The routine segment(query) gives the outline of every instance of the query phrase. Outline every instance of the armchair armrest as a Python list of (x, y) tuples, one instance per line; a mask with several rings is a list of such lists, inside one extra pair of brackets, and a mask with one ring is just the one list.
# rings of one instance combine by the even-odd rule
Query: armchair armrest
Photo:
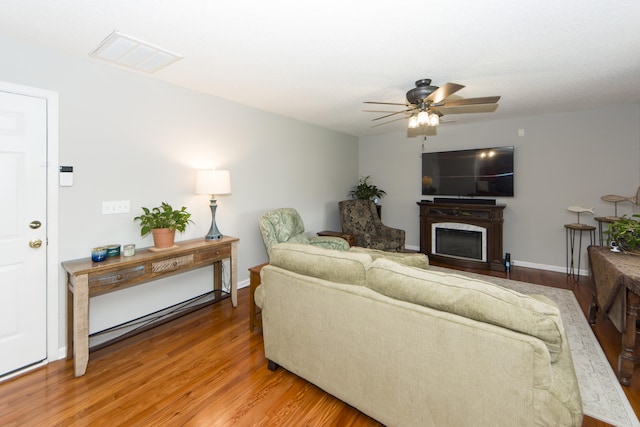
[(310, 244), (328, 249), (343, 250), (349, 250), (350, 247), (348, 243), (345, 239), (338, 237), (326, 236), (310, 237), (309, 242)]

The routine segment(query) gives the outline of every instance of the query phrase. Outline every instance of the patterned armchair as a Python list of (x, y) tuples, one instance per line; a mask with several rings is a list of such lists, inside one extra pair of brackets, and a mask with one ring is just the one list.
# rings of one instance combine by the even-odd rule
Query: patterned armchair
[(266, 213), (259, 219), (258, 223), (263, 239), (264, 244), (268, 255), (270, 254), (271, 247), (276, 244), (285, 242), (303, 244), (310, 244), (330, 249), (345, 250), (349, 250), (349, 245), (346, 240), (338, 237), (323, 236), (319, 237), (307, 237), (304, 233), (304, 224), (298, 212), (292, 208), (281, 208)]
[(375, 205), (372, 200), (346, 200), (339, 202), (339, 207), (343, 233), (356, 234), (356, 246), (380, 250), (400, 252), (404, 249), (405, 241), (405, 231), (400, 229), (392, 228), (384, 225), (381, 221), (377, 213)]

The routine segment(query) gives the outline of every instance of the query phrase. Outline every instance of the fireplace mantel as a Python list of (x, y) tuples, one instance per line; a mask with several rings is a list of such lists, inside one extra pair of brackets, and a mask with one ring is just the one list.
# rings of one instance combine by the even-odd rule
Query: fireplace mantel
[[(503, 212), (506, 205), (490, 205), (457, 203), (439, 203), (423, 201), (417, 203), (420, 208), (420, 251), (433, 260), (464, 267), (489, 269), (498, 271), (505, 270), (502, 261), (503, 253)], [(486, 229), (486, 260), (474, 260), (460, 257), (436, 254), (432, 247), (432, 226), (439, 223), (455, 223), (472, 225)]]

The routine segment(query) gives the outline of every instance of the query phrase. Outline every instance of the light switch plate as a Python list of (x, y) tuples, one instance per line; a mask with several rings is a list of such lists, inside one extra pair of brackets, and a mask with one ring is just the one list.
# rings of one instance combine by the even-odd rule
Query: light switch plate
[(130, 212), (130, 200), (121, 200), (119, 201), (102, 201), (102, 214), (111, 214), (126, 213)]

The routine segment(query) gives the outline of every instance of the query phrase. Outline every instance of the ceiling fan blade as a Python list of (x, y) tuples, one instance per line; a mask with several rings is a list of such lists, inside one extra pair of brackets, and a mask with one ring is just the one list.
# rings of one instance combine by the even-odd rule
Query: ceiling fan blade
[(383, 119), (388, 117), (393, 116), (397, 114), (405, 113), (409, 112), (413, 110), (413, 108), (410, 108), (410, 109), (399, 111), (383, 116), (372, 119), (372, 121), (375, 121)]
[(395, 111), (385, 110), (369, 109), (363, 109), (362, 112), (366, 112), (381, 113), (394, 113), (398, 111)]
[(447, 83), (440, 87), (425, 98), (425, 101), (430, 101), (433, 103), (439, 103), (451, 95), (465, 87), (466, 86), (458, 84), (452, 83)]
[(407, 118), (405, 117), (402, 117), (398, 118), (373, 125), (370, 127), (372, 128), (376, 127), (381, 126), (392, 123), (397, 121), (404, 120)]
[(440, 114), (444, 115), (457, 114), (484, 113), (488, 113), (496, 111), (499, 105), (498, 102), (494, 104), (487, 104), (465, 105), (459, 105), (449, 108), (448, 104), (441, 107), (430, 107), (431, 110), (436, 111)]
[(396, 105), (405, 106), (408, 104), (404, 103), (399, 103), (383, 102), (365, 101), (362, 103), (371, 104), (390, 105)]
[(435, 107), (452, 107), (472, 105), (488, 104), (492, 104), (496, 103), (500, 100), (500, 96), (491, 96), (487, 97), (472, 98), (455, 100), (450, 100), (439, 103)]

